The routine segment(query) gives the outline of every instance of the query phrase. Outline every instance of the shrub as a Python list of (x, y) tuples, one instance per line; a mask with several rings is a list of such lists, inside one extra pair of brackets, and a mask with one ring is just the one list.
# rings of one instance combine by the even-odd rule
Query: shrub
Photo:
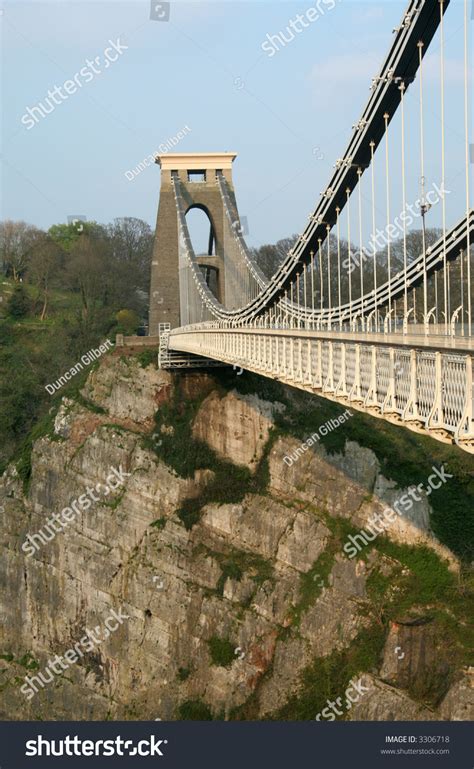
[(131, 335), (135, 334), (139, 325), (139, 316), (132, 310), (124, 309), (117, 312), (116, 316), (117, 325), (116, 332), (126, 335)]
[(137, 358), (141, 367), (144, 368), (148, 367), (150, 365), (157, 365), (157, 360), (158, 354), (156, 349), (146, 349), (137, 356)]
[(180, 681), (185, 681), (190, 676), (191, 672), (190, 668), (189, 668), (182, 667), (178, 668), (178, 677)]
[(189, 720), (208, 721), (213, 720), (211, 711), (206, 704), (198, 700), (188, 700), (183, 702), (178, 709), (178, 715), (181, 720)]
[(26, 291), (22, 284), (16, 284), (8, 303), (7, 307), (9, 315), (15, 318), (20, 318), (25, 317), (29, 313), (31, 306), (30, 300)]
[(235, 644), (231, 643), (228, 639), (224, 639), (214, 636), (208, 641), (212, 664), (214, 665), (224, 667), (230, 667), (235, 659)]

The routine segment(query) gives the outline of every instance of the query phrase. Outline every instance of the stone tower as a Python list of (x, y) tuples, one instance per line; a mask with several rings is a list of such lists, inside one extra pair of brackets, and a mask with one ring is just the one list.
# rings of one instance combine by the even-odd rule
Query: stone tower
[(173, 153), (158, 156), (156, 162), (161, 166), (161, 186), (152, 261), (150, 295), (149, 335), (154, 336), (158, 334), (159, 324), (169, 322), (171, 329), (180, 325), (179, 256), (178, 227), (178, 217), (175, 197), (171, 180), (173, 171), (179, 175), (187, 214), (192, 207), (204, 210), (210, 221), (210, 233), (208, 253), (204, 255), (196, 255), (198, 263), (207, 270), (207, 274), (213, 273), (216, 293), (219, 300), (224, 304), (225, 296), (224, 273), (224, 243), (229, 240), (229, 228), (216, 175), (217, 170), (222, 172), (230, 188), (232, 202), (236, 207), (232, 176), (232, 164), (236, 156), (235, 152), (219, 153)]

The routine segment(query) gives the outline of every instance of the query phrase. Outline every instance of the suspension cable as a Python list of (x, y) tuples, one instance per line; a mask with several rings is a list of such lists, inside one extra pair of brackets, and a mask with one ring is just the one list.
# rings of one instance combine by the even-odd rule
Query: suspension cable
[(390, 333), (392, 321), (391, 318), (392, 305), (391, 286), (391, 248), (390, 225), (390, 182), (389, 173), (390, 169), (389, 164), (389, 152), (388, 129), (388, 123), (389, 117), (388, 113), (384, 113), (385, 129), (385, 145), (386, 167), (386, 199), (387, 221), (387, 260), (388, 282), (388, 325)]
[(336, 208), (337, 222), (337, 256), (338, 278), (338, 294), (339, 316), (339, 325), (340, 331), (342, 328), (342, 316), (341, 307), (342, 303), (341, 298), (341, 259), (340, 236), (340, 208), (338, 207)]
[(320, 308), (322, 313), (324, 300), (323, 281), (323, 276), (322, 253), (322, 240), (320, 237), (318, 240), (318, 251), (319, 261), (320, 283)]
[(428, 306), (427, 270), (426, 267), (426, 244), (425, 221), (426, 208), (425, 195), (425, 177), (424, 148), (424, 118), (423, 95), (423, 54), (424, 42), (418, 41), (419, 63), (419, 87), (420, 117), (420, 153), (421, 175), (421, 202), (422, 224), (422, 239), (423, 261), (423, 321), (427, 322)]
[(404, 97), (406, 85), (402, 80), (399, 87), (401, 95), (401, 155), (402, 177), (402, 199), (403, 221), (403, 253), (404, 275), (404, 325), (407, 318), (408, 310), (408, 293), (407, 270), (407, 242), (406, 219), (406, 178), (405, 155), (405, 110)]
[(361, 302), (362, 324), (362, 331), (364, 328), (364, 289), (363, 266), (364, 259), (363, 246), (362, 216), (362, 206), (361, 183), (362, 169), (359, 167), (357, 171), (358, 181), (358, 199), (359, 221), (359, 245), (360, 267), (360, 296)]
[(352, 327), (352, 263), (351, 240), (351, 227), (350, 204), (350, 188), (346, 188), (347, 208), (347, 219), (348, 241), (348, 260), (349, 270), (348, 268), (349, 276), (348, 274), (349, 282), (349, 313), (350, 327)]
[(444, 76), (445, 69), (444, 64), (444, 0), (439, 0), (440, 16), (440, 77), (441, 99), (441, 175), (442, 179), (441, 183), (441, 187), (443, 191), (442, 200), (442, 216), (443, 238), (443, 265), (444, 287), (445, 334), (447, 335), (449, 331), (448, 304), (448, 286), (447, 265), (446, 242), (446, 204), (444, 192), (445, 186), (445, 99)]
[(472, 333), (472, 314), (471, 293), (472, 289), (471, 282), (471, 264), (470, 241), (470, 228), (469, 224), (470, 204), (469, 161), (470, 163), (469, 134), (469, 97), (468, 82), (469, 78), (468, 59), (468, 0), (464, 0), (464, 111), (465, 133), (465, 151), (466, 155), (465, 160), (466, 184), (466, 209), (467, 243), (466, 247), (467, 265), (467, 314), (468, 336), (470, 337)]
[(327, 242), (327, 255), (328, 287), (328, 305), (329, 309), (328, 324), (328, 331), (331, 327), (332, 303), (331, 280), (331, 274), (330, 251), (330, 240), (329, 236), (330, 230), (330, 226), (326, 224)]
[(375, 186), (374, 155), (375, 143), (372, 139), (370, 143), (371, 153), (371, 175), (372, 197), (372, 236), (373, 244), (372, 242), (373, 254), (373, 274), (374, 296), (375, 318), (375, 329), (378, 333), (378, 315), (377, 292), (377, 274), (376, 241), (376, 220), (375, 197)]

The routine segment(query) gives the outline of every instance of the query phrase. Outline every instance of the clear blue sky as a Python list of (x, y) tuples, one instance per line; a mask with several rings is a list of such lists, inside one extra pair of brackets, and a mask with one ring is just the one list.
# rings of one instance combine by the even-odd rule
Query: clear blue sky
[[(45, 228), (79, 213), (103, 223), (125, 215), (141, 217), (154, 227), (159, 193), (159, 166), (149, 167), (131, 182), (124, 174), (187, 125), (190, 130), (175, 150), (184, 152), (223, 150), (235, 151), (234, 176), (240, 212), (248, 217), (250, 245), (259, 245), (301, 231), (331, 175), (334, 162), (341, 155), (368, 95), (371, 77), (377, 74), (392, 39), (392, 30), (400, 21), (407, 2), (360, 2), (341, 0), (271, 58), (261, 47), (267, 35), (277, 33), (316, 2), (267, 2), (171, 2), (169, 21), (150, 21), (150, 2), (115, 2), (5, 3), (1, 22), (3, 34), (3, 133), (2, 218), (22, 219)], [(461, 216), (463, 195), (462, 54), (462, 0), (454, 0), (446, 15), (448, 185), (457, 190), (448, 200), (449, 219)], [(61, 86), (99, 55), (101, 71), (29, 130), (21, 121), (26, 109), (44, 101), (49, 87)], [(435, 161), (427, 160), (427, 184), (440, 181), (439, 156), (439, 93), (434, 84), (439, 64), (438, 46), (434, 46), (427, 67), (426, 133)], [(415, 201), (418, 183), (416, 93), (407, 104), (413, 114), (409, 123), (409, 199)], [(128, 48), (105, 70), (103, 50), (119, 38)], [(394, 178), (394, 211), (400, 196), (399, 182)], [(394, 125), (393, 152), (398, 151)]]

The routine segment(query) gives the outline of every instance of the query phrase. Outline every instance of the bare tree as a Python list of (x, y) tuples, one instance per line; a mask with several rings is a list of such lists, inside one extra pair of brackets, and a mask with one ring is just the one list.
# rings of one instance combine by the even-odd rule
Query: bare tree
[(36, 239), (36, 241), (32, 248), (29, 260), (27, 272), (27, 277), (36, 287), (38, 291), (38, 298), (41, 298), (42, 304), (40, 315), (42, 322), (45, 318), (47, 313), (50, 291), (51, 287), (57, 282), (58, 270), (60, 263), (62, 251), (56, 242), (51, 239), (48, 235), (44, 234)]
[(22, 221), (17, 221), (7, 220), (0, 223), (0, 251), (3, 271), (7, 276), (11, 276), (15, 281), (19, 281), (26, 270), (33, 246), (42, 233), (39, 229)]
[(84, 233), (72, 247), (66, 269), (70, 286), (81, 294), (82, 314), (85, 319), (90, 319), (96, 306), (104, 301), (107, 295), (108, 277), (107, 250), (107, 244), (105, 240), (93, 238)]

